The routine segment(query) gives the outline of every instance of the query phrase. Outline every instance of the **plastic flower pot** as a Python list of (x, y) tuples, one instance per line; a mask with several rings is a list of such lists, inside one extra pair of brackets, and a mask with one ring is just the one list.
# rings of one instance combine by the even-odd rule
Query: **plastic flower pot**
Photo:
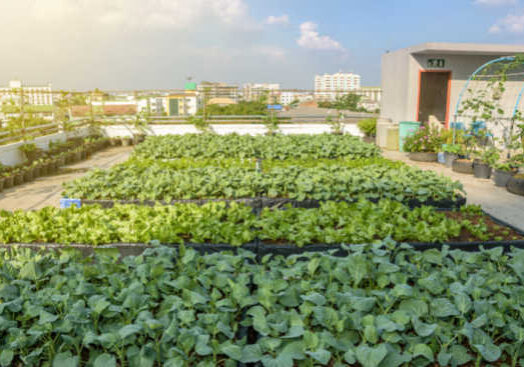
[(472, 160), (466, 159), (457, 159), (453, 161), (452, 165), (452, 169), (454, 172), (466, 174), (473, 174), (473, 164)]
[(425, 162), (437, 162), (437, 153), (433, 152), (412, 152), (408, 154), (409, 158), (414, 161)]
[(12, 188), (14, 185), (14, 176), (12, 175), (8, 176), (6, 176), (4, 177), (4, 181), (3, 183), (4, 189)]
[(483, 163), (474, 163), (473, 167), (473, 171), (474, 177), (484, 179), (489, 179), (491, 176), (492, 172), (492, 168), (489, 164)]
[(122, 146), (131, 146), (133, 143), (133, 138), (129, 137), (123, 137), (122, 140)]
[(0, 192), (4, 190), (4, 178), (0, 178)]
[(437, 159), (438, 163), (443, 164), (445, 164), (445, 152), (438, 152), (437, 155)]
[(513, 177), (515, 173), (512, 171), (505, 171), (497, 169), (495, 169), (493, 175), (493, 181), (494, 179), (495, 186), (502, 187), (506, 187), (509, 180)]
[(524, 196), (524, 175), (517, 175), (510, 178), (506, 186), (508, 191), (514, 194)]
[(122, 144), (122, 140), (119, 138), (111, 138), (110, 141), (110, 145), (113, 146), (118, 146)]
[(458, 155), (456, 154), (445, 152), (444, 153), (444, 158), (445, 162), (444, 163), (446, 167), (451, 168), (454, 160), (458, 159)]
[(23, 173), (23, 178), (24, 182), (31, 182), (33, 179), (34, 178), (33, 173), (33, 169), (26, 169)]
[(39, 165), (32, 167), (33, 179), (35, 179), (41, 176), (42, 175), (41, 172), (41, 167)]
[(13, 176), (14, 178), (14, 186), (16, 185), (20, 185), (24, 183), (24, 173), (21, 172)]

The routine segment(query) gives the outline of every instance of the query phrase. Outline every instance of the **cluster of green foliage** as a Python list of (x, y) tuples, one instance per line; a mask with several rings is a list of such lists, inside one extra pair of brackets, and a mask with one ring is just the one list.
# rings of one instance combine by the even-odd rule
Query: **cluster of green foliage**
[(128, 257), (122, 261), (110, 256), (99, 256), (92, 263), (72, 254), (31, 253), (27, 250), (3, 250), (0, 254), (0, 296), (2, 300), (0, 307), (0, 366), (39, 366), (74, 367), (86, 365), (95, 367), (194, 366), (209, 367), (213, 366), (236, 367), (236, 361), (228, 356), (230, 349), (246, 346), (246, 338), (236, 337), (240, 328), (241, 311), (247, 306), (249, 274), (244, 268), (244, 257), (223, 254), (202, 257), (191, 251), (176, 253), (173, 249), (160, 248), (139, 257)]
[[(229, 116), (238, 115), (265, 115), (267, 112), (267, 104), (262, 101), (240, 101), (236, 104), (228, 105), (224, 106), (216, 105), (207, 105), (205, 113), (210, 116), (217, 115), (231, 115)], [(200, 109), (196, 115), (204, 115), (204, 110)]]
[(421, 126), (416, 132), (409, 136), (405, 138), (403, 149), (407, 152), (440, 152), (443, 142), (440, 131), (436, 128), (432, 127)]
[(475, 253), (448, 250), (417, 252), (407, 247), (391, 243), (384, 245), (352, 246), (348, 257), (341, 258), (323, 254), (300, 255), (289, 258), (263, 259), (262, 264), (252, 266), (256, 290), (254, 296), (259, 302), (247, 311), (252, 326), (261, 336), (253, 348), (256, 352), (256, 358), (265, 366), (341, 366), (386, 367), (413, 366), (483, 366), (496, 365), (517, 366), (524, 365), (524, 318), (521, 311), (524, 306), (524, 271), (524, 253), (521, 249), (504, 256), (501, 248)]
[(319, 107), (324, 108), (330, 108), (340, 110), (346, 110), (360, 112), (368, 112), (363, 108), (359, 107), (359, 103), (362, 97), (359, 95), (353, 93), (349, 93), (338, 97), (332, 102), (318, 102)]
[(235, 134), (225, 135), (195, 134), (182, 135), (152, 136), (147, 138), (145, 142), (136, 147), (134, 155), (138, 157), (157, 159), (169, 159), (189, 157), (196, 158), (256, 158), (273, 159), (308, 158), (312, 159), (325, 158), (347, 158), (354, 159), (374, 157), (380, 156), (380, 149), (374, 145), (361, 142), (359, 138), (348, 135), (337, 135), (325, 134), (313, 136), (309, 135), (281, 135), (261, 136), (239, 135)]
[(287, 207), (283, 210), (265, 208), (258, 216), (250, 206), (235, 203), (211, 202), (201, 206), (194, 204), (179, 204), (171, 206), (150, 206), (117, 205), (110, 210), (88, 205), (81, 208), (59, 209), (49, 207), (33, 212), (0, 212), (0, 243), (49, 243), (72, 244), (77, 243), (94, 245), (118, 243), (148, 243), (155, 241), (165, 244), (200, 243), (223, 244), (238, 246), (251, 242), (256, 238), (274, 243), (288, 243), (302, 247), (311, 244), (341, 244), (370, 243), (390, 237), (397, 241), (443, 243), (458, 239), (462, 232), (466, 231), (478, 240), (496, 240), (495, 235), (490, 233), (483, 213), (475, 208), (467, 208), (460, 219), (452, 219), (433, 207), (422, 207), (413, 209), (394, 201), (384, 200), (374, 203), (367, 200), (361, 200), (355, 203), (335, 202), (323, 202), (319, 208), (307, 209)]
[[(365, 367), (496, 365), (518, 366), (524, 364), (524, 285), (524, 252), (518, 249), (504, 255), (501, 248), (474, 253), (446, 249), (417, 252), (409, 247), (388, 241), (383, 244), (349, 247), (346, 258), (317, 253), (290, 257), (264, 258), (259, 262), (250, 254), (231, 255), (223, 253), (203, 256), (181, 247), (180, 252), (164, 247), (148, 250), (142, 256), (120, 259), (100, 254), (94, 259), (82, 259), (73, 253), (32, 252), (20, 250), (0, 251), (0, 351), (0, 365), (76, 367), (159, 366), (234, 367), (238, 363), (260, 363), (264, 367), (360, 366)], [(249, 328), (259, 337), (249, 341), (242, 328)]]
[[(230, 168), (236, 167), (239, 168), (251, 169), (256, 167), (257, 158), (191, 158), (167, 159), (161, 160), (132, 157), (127, 161), (119, 165), (122, 166), (147, 168), (153, 166), (160, 166), (167, 170), (186, 170), (186, 169), (211, 167)], [(295, 158), (283, 160), (279, 159), (264, 159), (262, 162), (262, 167), (264, 171), (271, 170), (274, 168), (279, 168), (295, 166), (306, 168), (312, 168), (322, 166), (334, 166), (346, 168), (360, 168), (370, 166), (380, 166), (392, 168), (399, 168), (407, 165), (400, 161), (394, 161), (380, 157), (373, 158), (353, 159), (349, 158), (327, 159), (329, 158), (311, 159), (305, 159)]]
[(458, 182), (430, 171), (425, 171), (407, 166), (393, 168), (382, 165), (371, 165), (358, 168), (347, 168), (335, 165), (330, 165), (307, 168), (296, 166), (278, 167), (260, 172), (253, 168), (249, 169), (234, 167), (228, 168), (212, 167), (194, 168), (183, 170), (169, 170), (163, 164), (148, 166), (119, 165), (107, 170), (94, 170), (81, 178), (64, 184), (66, 196), (85, 199), (153, 200), (200, 199), (223, 198), (227, 199), (264, 197), (277, 198), (329, 200), (354, 200), (360, 197), (371, 199), (387, 198), (403, 202), (413, 199), (423, 202), (430, 199), (437, 200), (454, 200), (462, 189), (462, 185)]
[(368, 119), (363, 119), (358, 122), (358, 126), (361, 131), (366, 135), (364, 136), (372, 137), (376, 136), (376, 130), (377, 118), (366, 118)]

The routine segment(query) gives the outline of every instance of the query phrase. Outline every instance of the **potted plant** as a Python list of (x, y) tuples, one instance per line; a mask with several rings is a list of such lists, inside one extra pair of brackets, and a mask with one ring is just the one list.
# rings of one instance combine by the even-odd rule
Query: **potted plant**
[(34, 176), (33, 175), (33, 168), (31, 167), (25, 167), (22, 171), (23, 177), (23, 181), (27, 183), (33, 181)]
[(34, 160), (38, 159), (41, 154), (41, 150), (33, 143), (26, 143), (24, 144), (23, 144), (18, 148), (26, 158), (29, 162), (33, 162)]
[(121, 137), (113, 137), (111, 138), (110, 139), (110, 146), (115, 147), (113, 146), (118, 146), (122, 145), (122, 141)]
[(13, 176), (12, 172), (4, 172), (2, 176), (3, 177), (3, 181), (4, 189), (12, 188), (14, 185), (14, 174)]
[(405, 139), (403, 149), (410, 154), (407, 154), (411, 160), (425, 162), (437, 162), (437, 151), (441, 148), (442, 142), (438, 130), (434, 128), (422, 126), (412, 135)]
[(463, 139), (462, 151), (463, 155), (459, 155), (459, 158), (454, 160), (452, 164), (452, 169), (454, 172), (466, 174), (473, 174), (473, 160), (469, 157), (471, 157), (474, 151), (475, 147), (474, 143), (475, 143), (473, 136), (464, 136)]
[(444, 154), (444, 163), (446, 167), (451, 168), (454, 160), (459, 158), (459, 157), (462, 152), (462, 146), (459, 144), (444, 144), (442, 148), (442, 150)]
[(369, 143), (374, 143), (376, 140), (376, 129), (377, 119), (375, 118), (370, 118), (361, 120), (357, 123), (358, 128), (364, 133), (364, 136), (363, 141)]
[(121, 138), (122, 146), (131, 146), (133, 143), (133, 138), (129, 136), (126, 136)]
[(493, 179), (496, 186), (501, 187), (506, 187), (509, 180), (513, 176), (517, 173), (517, 171), (513, 163), (509, 161), (497, 163), (494, 166)]
[(517, 174), (509, 178), (506, 188), (507, 187), (508, 192), (519, 195), (524, 196), (524, 174)]
[(13, 175), (13, 184), (16, 185), (20, 185), (24, 183), (24, 173), (21, 168), (16, 168), (12, 171)]
[(497, 148), (493, 147), (489, 147), (475, 152), (476, 159), (474, 160), (473, 169), (475, 178), (490, 179), (492, 172), (492, 168), (497, 161), (499, 160), (500, 154)]

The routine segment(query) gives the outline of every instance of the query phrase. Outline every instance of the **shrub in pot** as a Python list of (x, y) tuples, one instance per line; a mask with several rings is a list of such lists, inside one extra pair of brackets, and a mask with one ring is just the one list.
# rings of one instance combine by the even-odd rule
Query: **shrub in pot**
[(492, 172), (492, 166), (499, 160), (500, 154), (498, 150), (494, 147), (489, 147), (489, 148), (478, 151), (475, 154), (476, 159), (474, 161), (473, 169), (475, 177), (485, 179), (490, 179)]
[(33, 170), (31, 167), (27, 167), (22, 171), (23, 173), (23, 179), (25, 183), (30, 182), (32, 181), (34, 176), (33, 175)]
[(125, 136), (127, 137), (122, 137), (121, 140), (122, 142), (122, 146), (131, 146), (133, 143), (133, 138), (131, 137)]
[(506, 187), (509, 192), (519, 195), (524, 196), (524, 174), (517, 174), (513, 176), (509, 179), (509, 180)]
[(376, 131), (377, 119), (375, 118), (369, 118), (361, 120), (357, 123), (359, 129), (361, 130), (364, 135), (364, 136), (363, 140), (368, 143), (374, 143), (376, 140)]
[(24, 172), (19, 169), (18, 169), (13, 172), (13, 179), (14, 177), (13, 184), (16, 185), (20, 185), (24, 183)]
[(470, 159), (455, 159), (452, 164), (452, 169), (454, 172), (468, 174), (473, 174), (473, 161)]
[(458, 159), (462, 152), (462, 146), (459, 144), (444, 144), (442, 150), (444, 153), (444, 163), (446, 167), (451, 168), (452, 164), (455, 159)]
[(10, 172), (6, 172), (3, 177), (4, 183), (4, 189), (12, 188), (14, 185), (14, 177), (12, 173)]
[(37, 147), (36, 144), (32, 143), (25, 143), (18, 148), (30, 163), (38, 159), (42, 154), (42, 150)]
[(410, 159), (415, 161), (430, 162), (437, 162), (437, 152), (440, 148), (442, 144), (439, 132), (436, 128), (427, 127), (423, 126), (417, 130), (414, 134), (405, 139), (403, 149), (407, 152)]

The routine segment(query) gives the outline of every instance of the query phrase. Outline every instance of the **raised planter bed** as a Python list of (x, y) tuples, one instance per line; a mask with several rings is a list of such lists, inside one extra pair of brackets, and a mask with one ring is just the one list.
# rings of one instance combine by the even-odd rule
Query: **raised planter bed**
[[(282, 198), (247, 198), (245, 199), (215, 199), (185, 200), (175, 200), (168, 202), (164, 201), (146, 200), (95, 200), (81, 199), (82, 205), (99, 205), (105, 208), (113, 208), (115, 204), (155, 206), (156, 205), (173, 205), (187, 203), (191, 203), (199, 205), (203, 205), (210, 202), (242, 203), (257, 209), (279, 207), (290, 205), (295, 208), (318, 208), (323, 201), (310, 199), (301, 201), (292, 199)], [(467, 200), (464, 196), (459, 196), (454, 200), (435, 200), (431, 199), (424, 202), (414, 199), (405, 200), (403, 203), (412, 208), (424, 206), (432, 206), (441, 209), (456, 209), (466, 205)], [(380, 199), (370, 200), (377, 203)], [(355, 202), (348, 200), (344, 202)]]
[[(191, 248), (202, 254), (207, 254), (228, 251), (236, 253), (240, 250), (246, 250), (252, 252), (259, 258), (268, 255), (281, 255), (285, 256), (298, 255), (308, 252), (320, 252), (331, 251), (336, 256), (346, 256), (348, 252), (345, 247), (361, 244), (313, 244), (300, 247), (295, 244), (287, 242), (278, 242), (256, 239), (239, 247), (226, 244), (219, 244), (205, 243), (201, 244), (190, 242), (186, 242), (183, 246)], [(489, 218), (488, 227), (503, 226), (499, 231), (509, 231), (508, 238), (519, 237), (519, 239), (506, 239), (499, 241), (492, 240), (488, 241), (468, 240), (468, 234), (460, 233), (464, 240), (453, 240), (445, 242), (435, 243), (413, 242), (403, 242), (417, 250), (422, 251), (433, 249), (441, 249), (445, 246), (465, 251), (478, 251), (482, 248), (488, 249), (502, 247), (506, 253), (512, 248), (524, 249), (524, 232), (517, 228), (488, 214), (484, 213)], [(113, 253), (117, 252), (121, 257), (141, 255), (146, 249), (156, 247), (153, 243), (146, 244), (134, 243), (118, 243), (102, 245), (74, 244), (64, 245), (53, 243), (48, 244), (38, 243), (14, 243), (10, 244), (0, 244), (0, 248), (10, 248), (14, 246), (36, 250), (77, 250), (86, 256), (96, 253), (104, 252)], [(169, 247), (180, 248), (179, 244), (163, 244)], [(459, 216), (461, 212), (453, 212)]]

